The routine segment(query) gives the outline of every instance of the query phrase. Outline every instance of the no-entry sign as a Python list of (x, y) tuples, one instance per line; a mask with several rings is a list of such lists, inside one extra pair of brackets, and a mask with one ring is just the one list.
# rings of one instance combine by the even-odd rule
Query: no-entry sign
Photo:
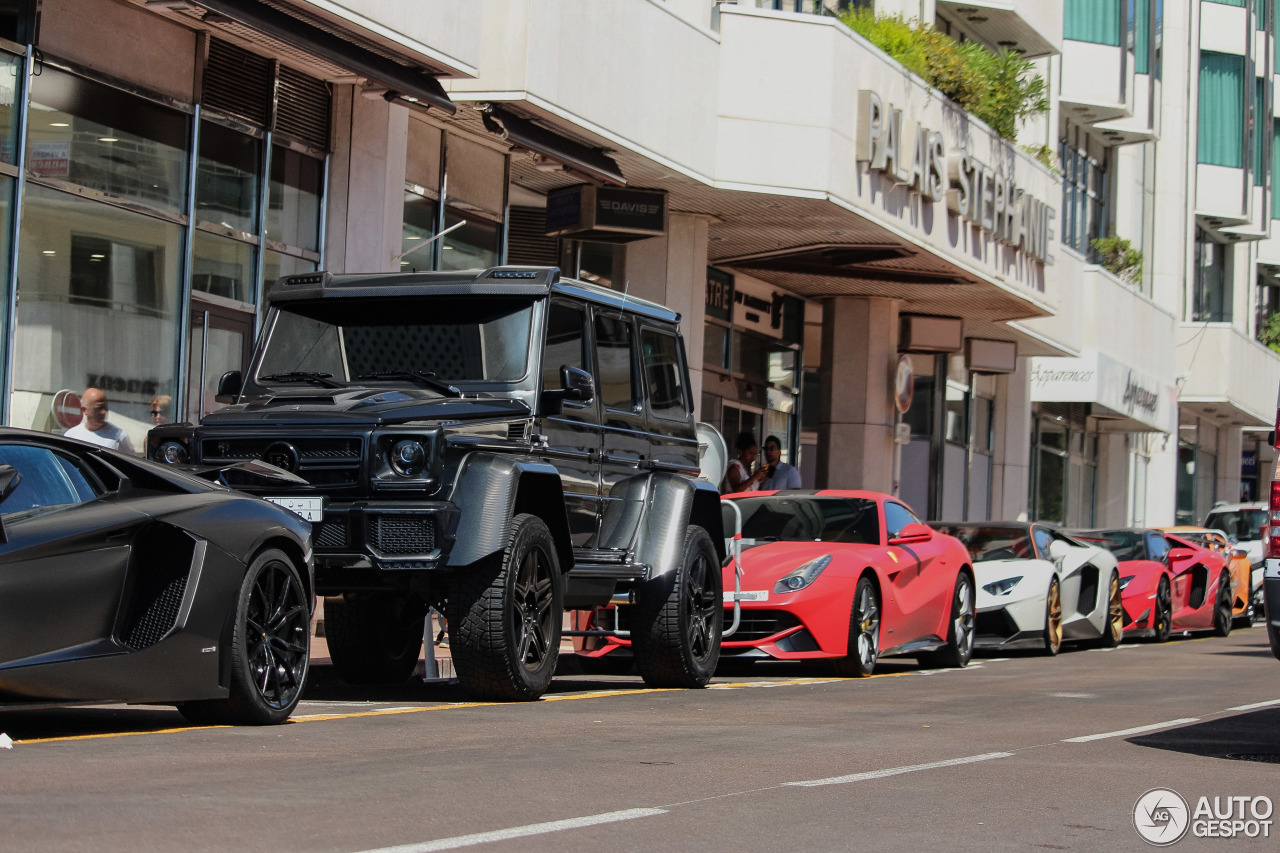
[(64, 429), (69, 429), (79, 424), (82, 420), (81, 401), (77, 394), (68, 390), (61, 390), (54, 395), (52, 406), (52, 414), (58, 425)]

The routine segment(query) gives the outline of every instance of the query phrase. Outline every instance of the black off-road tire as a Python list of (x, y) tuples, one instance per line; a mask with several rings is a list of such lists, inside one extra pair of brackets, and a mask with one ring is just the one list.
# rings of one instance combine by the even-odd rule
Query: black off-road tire
[(958, 574), (951, 606), (947, 645), (935, 651), (919, 655), (920, 664), (934, 668), (964, 668), (969, 662), (973, 653), (975, 634), (976, 603), (973, 581), (968, 574), (962, 571)]
[(398, 684), (408, 680), (416, 667), (422, 646), (427, 606), (419, 599), (391, 593), (350, 594), (325, 600), (325, 635), (334, 669), (343, 681), (353, 685)]
[(1234, 600), (1232, 595), (1229, 575), (1224, 572), (1220, 576), (1217, 595), (1215, 601), (1213, 625), (1213, 631), (1216, 636), (1227, 637), (1231, 632), (1233, 625), (1233, 608)]
[(553, 539), (546, 524), (536, 516), (523, 513), (512, 518), (506, 549), (499, 555), (461, 571), (451, 588), (448, 607), (452, 659), (460, 684), (475, 699), (487, 701), (531, 701), (540, 698), (549, 687), (556, 668), (562, 631), (564, 583)]
[(833, 669), (839, 675), (849, 677), (867, 677), (872, 675), (879, 655), (881, 614), (879, 594), (871, 577), (864, 575), (856, 585), (851, 607), (847, 656), (833, 661)]
[(309, 596), (292, 561), (281, 550), (269, 549), (258, 555), (246, 571), (236, 600), (230, 645), (226, 651), (231, 655), (229, 694), (225, 699), (193, 701), (179, 705), (178, 710), (190, 721), (201, 724), (262, 725), (284, 723), (292, 713), (302, 694), (308, 669), (311, 609)]
[(645, 583), (639, 590), (632, 632), (632, 646), (637, 670), (650, 687), (693, 688), (704, 687), (714, 674), (719, 659), (723, 617), (723, 601), (720, 565), (709, 535), (701, 526), (689, 526), (685, 537), (679, 563), (675, 569)]

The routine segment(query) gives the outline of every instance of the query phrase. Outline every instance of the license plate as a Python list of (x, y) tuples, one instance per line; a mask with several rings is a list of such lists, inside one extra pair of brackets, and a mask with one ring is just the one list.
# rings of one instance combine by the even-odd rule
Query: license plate
[[(737, 593), (739, 601), (768, 601), (768, 591), (750, 591), (744, 590)], [(735, 594), (733, 590), (725, 590), (723, 594), (725, 603), (732, 604), (735, 599)]]
[(266, 500), (290, 510), (309, 522), (319, 522), (323, 520), (324, 499), (320, 497), (309, 498), (289, 497), (265, 497)]

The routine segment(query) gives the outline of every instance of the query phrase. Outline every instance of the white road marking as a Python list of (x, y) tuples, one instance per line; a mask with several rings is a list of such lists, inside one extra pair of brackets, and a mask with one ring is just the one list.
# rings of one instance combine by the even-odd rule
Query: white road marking
[(1063, 743), (1081, 743), (1148, 732), (1189, 723), (1197, 722), (1200, 718), (1182, 718), (1123, 730), (1064, 739)]
[(1096, 694), (1088, 693), (1080, 693), (1061, 692), (1048, 694), (1050, 697), (1059, 698), (1089, 699), (1096, 698)]
[(529, 825), (493, 831), (445, 838), (426, 842), (362, 851), (362, 853), (430, 853), (434, 851), (452, 850), (470, 846), (545, 834), (610, 823), (625, 821), (668, 813), (666, 809), (639, 808)]
[(929, 763), (852, 774), (830, 778), (782, 783), (786, 786), (813, 787), (873, 780), (913, 772), (967, 764), (1015, 756), (1013, 752), (995, 752), (978, 755)]
[(1280, 705), (1280, 699), (1276, 699), (1233, 707), (1225, 709), (1229, 711), (1246, 711), (1271, 706)]

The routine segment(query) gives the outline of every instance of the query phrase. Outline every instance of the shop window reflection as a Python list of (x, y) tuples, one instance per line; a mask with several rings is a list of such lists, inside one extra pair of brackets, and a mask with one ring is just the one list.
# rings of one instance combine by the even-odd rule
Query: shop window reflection
[(24, 63), (22, 57), (0, 52), (0, 163), (17, 164), (16, 147), (18, 143), (17, 126), (19, 112), (16, 108), (16, 99), (19, 88), (19, 76)]
[(138, 448), (151, 424), (148, 402), (159, 394), (173, 394), (173, 343), (178, 332), (175, 319), (181, 263), (182, 229), (176, 224), (28, 182), (25, 196), (20, 250), (15, 349), (24, 356), (14, 362), (10, 425), (41, 430), (54, 429), (49, 407), (54, 393), (65, 388), (79, 393), (88, 383), (102, 386), (112, 405), (111, 422), (124, 429)]
[(188, 120), (184, 114), (47, 66), (33, 79), (28, 137), (28, 168), (35, 176), (77, 184), (119, 198), (138, 201), (176, 214), (184, 210), (186, 195), (186, 147)]
[(252, 137), (205, 120), (201, 125), (196, 191), (196, 215), (199, 220), (250, 233), (256, 232), (256, 216), (258, 208), (258, 174), (261, 143)]
[(268, 210), (266, 234), (267, 238), (288, 246), (310, 251), (319, 251), (319, 224), (324, 168), (321, 161), (285, 147), (273, 145), (271, 155)]
[(439, 270), (482, 269), (497, 265), (499, 256), (499, 228), (497, 224), (485, 221), (472, 214), (466, 214), (455, 208), (447, 207), (445, 218), (445, 229), (450, 228), (465, 220), (465, 224), (441, 238)]
[(192, 285), (193, 290), (247, 303), (253, 300), (251, 285), (253, 278), (253, 246), (243, 242), (197, 231), (193, 240)]

